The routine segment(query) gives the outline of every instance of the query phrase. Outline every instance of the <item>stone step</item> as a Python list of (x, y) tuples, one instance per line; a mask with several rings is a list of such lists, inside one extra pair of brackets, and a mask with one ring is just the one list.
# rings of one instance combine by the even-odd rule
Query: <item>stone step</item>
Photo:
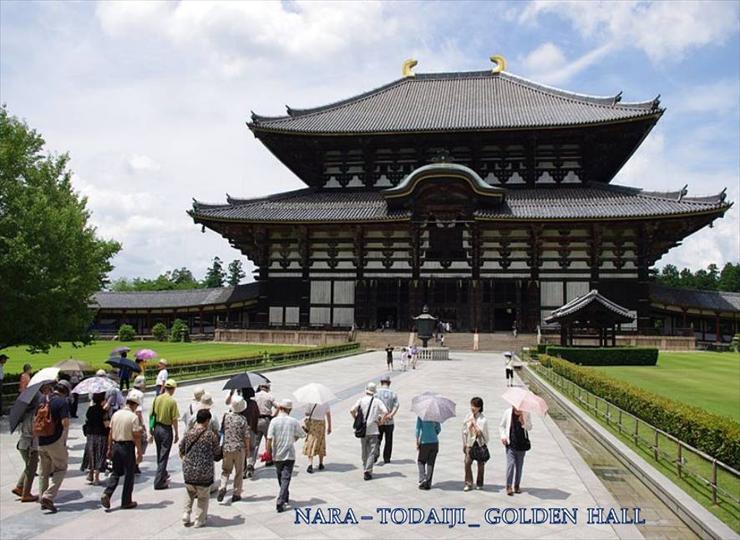
[[(508, 350), (519, 351), (524, 346), (530, 347), (535, 345), (537, 341), (537, 334), (520, 334), (516, 339), (509, 333), (485, 333), (479, 334), (479, 351), (504, 351)], [(362, 347), (369, 349), (384, 349), (389, 344), (395, 347), (409, 346), (411, 337), (408, 332), (386, 331), (366, 332), (358, 331), (356, 335), (356, 340), (361, 343)], [(474, 333), (445, 333), (445, 346), (453, 350), (466, 351), (472, 351), (474, 344)], [(433, 339), (429, 341), (429, 346), (440, 346)], [(417, 339), (416, 344), (420, 346), (421, 342)]]

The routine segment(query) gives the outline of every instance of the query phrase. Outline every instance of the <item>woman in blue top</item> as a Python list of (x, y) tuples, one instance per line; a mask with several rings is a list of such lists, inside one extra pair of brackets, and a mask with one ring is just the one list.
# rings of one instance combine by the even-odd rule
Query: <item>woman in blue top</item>
[(438, 439), (438, 435), (441, 431), (441, 423), (433, 421), (425, 421), (417, 416), (416, 429), (416, 438), (418, 454), (417, 461), (419, 476), (419, 489), (426, 490), (430, 490), (436, 457), (439, 449)]

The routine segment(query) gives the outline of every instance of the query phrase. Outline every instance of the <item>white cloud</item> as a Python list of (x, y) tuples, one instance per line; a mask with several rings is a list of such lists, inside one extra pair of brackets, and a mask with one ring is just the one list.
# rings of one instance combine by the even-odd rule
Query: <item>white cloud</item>
[(128, 166), (132, 172), (144, 171), (153, 172), (160, 170), (160, 165), (152, 158), (146, 155), (135, 154), (128, 157)]
[(555, 85), (562, 84), (604, 57), (613, 49), (612, 44), (607, 44), (592, 50), (573, 60), (567, 60), (562, 50), (552, 42), (546, 42), (533, 50), (520, 61), (523, 71), (527, 76), (539, 82)]
[(692, 49), (703, 46), (721, 44), (738, 31), (738, 3), (729, 1), (644, 2), (640, 1), (604, 2), (561, 1), (539, 0), (527, 5), (520, 15), (520, 22), (535, 24), (542, 14), (554, 15), (568, 20), (581, 35), (602, 44), (609, 44), (615, 48), (638, 47), (654, 62), (683, 60)]
[(678, 112), (724, 115), (730, 113), (737, 114), (740, 103), (740, 80), (736, 79), (732, 80), (724, 79), (707, 84), (694, 86), (686, 89), (675, 99), (674, 103), (669, 105), (673, 109)]

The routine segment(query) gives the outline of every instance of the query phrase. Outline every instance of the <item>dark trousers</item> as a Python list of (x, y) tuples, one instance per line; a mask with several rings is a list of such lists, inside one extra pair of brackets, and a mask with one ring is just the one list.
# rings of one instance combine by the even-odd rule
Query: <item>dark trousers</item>
[(417, 461), (419, 476), (419, 482), (420, 484), (424, 483), (431, 486), (434, 468), (439, 448), (439, 443), (424, 443), (419, 446)]
[(129, 377), (125, 377), (120, 379), (120, 390), (124, 390), (124, 386), (126, 390), (130, 390), (130, 381)]
[(168, 477), (167, 468), (169, 456), (173, 442), (173, 431), (171, 426), (166, 426), (162, 424), (156, 424), (154, 430), (153, 436), (155, 441), (157, 453), (157, 470), (154, 482), (155, 489), (166, 486)]
[(75, 393), (74, 392), (71, 396), (71, 400), (69, 408), (70, 413), (70, 417), (77, 418), (78, 407), (79, 399), (79, 394)]
[(394, 424), (385, 424), (379, 426), (379, 443), (378, 448), (382, 447), (384, 436), (385, 438), (385, 444), (383, 448), (383, 456), (384, 462), (388, 463), (391, 459), (393, 444), (393, 438)]
[(279, 485), (279, 492), (277, 500), (277, 505), (282, 505), (287, 503), (289, 499), (289, 487), (294, 466), (296, 460), (287, 460), (285, 461), (275, 461), (274, 464), (276, 468), (276, 473)]
[(134, 483), (136, 459), (134, 442), (114, 442), (112, 450), (112, 470), (104, 493), (111, 498), (118, 485), (120, 476), (124, 476), (123, 492), (122, 497), (122, 504), (127, 505), (131, 503)]

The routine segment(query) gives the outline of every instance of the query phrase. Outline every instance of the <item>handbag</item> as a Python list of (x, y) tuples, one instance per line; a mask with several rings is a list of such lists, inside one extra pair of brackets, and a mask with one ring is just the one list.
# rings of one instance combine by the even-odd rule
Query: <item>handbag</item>
[(531, 448), (531, 443), (527, 433), (525, 429), (524, 434), (524, 438), (522, 451), (529, 451)]
[[(360, 406), (358, 404), (358, 411), (355, 417), (353, 425), (355, 437), (360, 438), (364, 438), (366, 435), (367, 423), (367, 419), (364, 414)], [(370, 401), (368, 409), (368, 416), (371, 410), (372, 404), (374, 399), (374, 395)]]
[(316, 407), (317, 407), (317, 404), (314, 404), (314, 405), (310, 412), (304, 419), (302, 424), (302, 428), (307, 434), (309, 430), (309, 420), (311, 419)]
[(480, 445), (476, 440), (473, 444), (469, 451), (469, 454), (472, 460), (479, 462), (487, 462), (490, 458), (490, 453), (488, 449), (486, 444)]
[(156, 403), (157, 398), (155, 396), (155, 398), (152, 403), (152, 407), (151, 412), (149, 418), (149, 429), (151, 434), (153, 434), (156, 423), (156, 416), (154, 408)]

